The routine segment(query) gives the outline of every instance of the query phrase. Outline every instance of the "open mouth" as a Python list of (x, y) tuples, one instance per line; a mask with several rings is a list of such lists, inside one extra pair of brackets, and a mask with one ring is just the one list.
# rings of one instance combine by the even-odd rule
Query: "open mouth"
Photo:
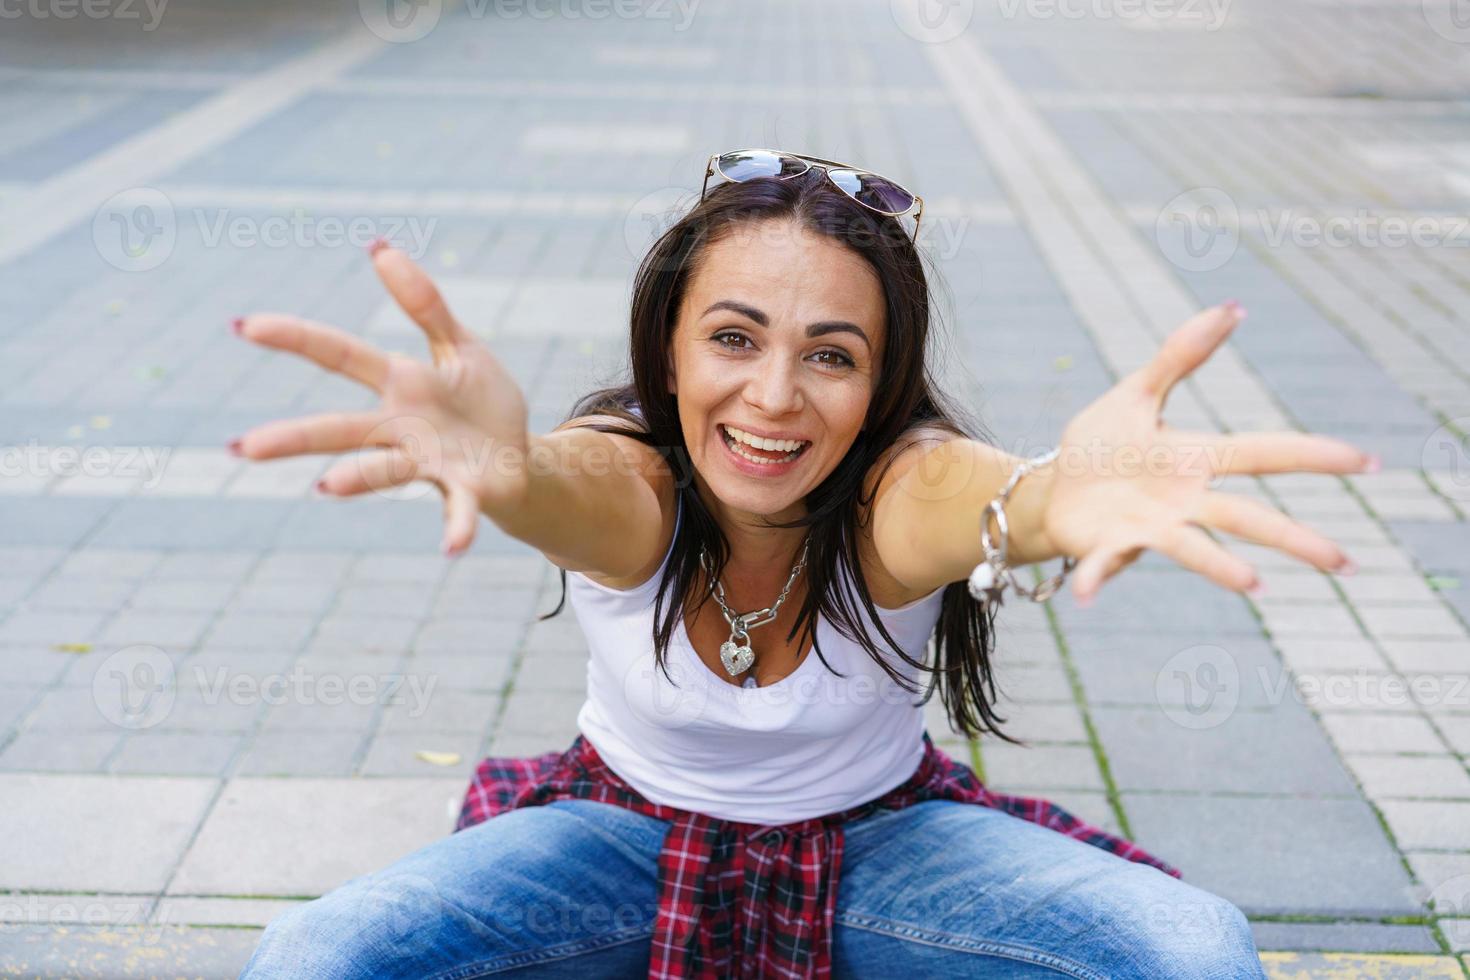
[(777, 465), (794, 461), (811, 445), (811, 441), (787, 440), (767, 440), (722, 423), (717, 426), (727, 447), (734, 453), (758, 465)]

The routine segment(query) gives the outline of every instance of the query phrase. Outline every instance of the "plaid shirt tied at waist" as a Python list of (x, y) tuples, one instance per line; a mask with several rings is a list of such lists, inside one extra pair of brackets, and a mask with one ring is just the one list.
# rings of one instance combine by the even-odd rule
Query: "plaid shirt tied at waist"
[(1178, 877), (1181, 872), (1124, 839), (1082, 821), (1047, 800), (998, 794), (985, 789), (973, 771), (936, 747), (926, 731), (922, 761), (907, 781), (880, 797), (841, 812), (782, 825), (763, 825), (726, 820), (650, 802), (608, 768), (592, 745), (580, 734), (566, 751), (525, 758), (486, 758), (478, 767), (465, 797), (456, 832), (510, 810), (574, 798), (614, 804), (671, 823), (658, 863), (659, 904), (653, 935), (649, 978), (831, 978), (831, 945), (843, 849), (843, 824), (882, 809), (898, 809), (929, 800), (941, 799), (990, 806)]

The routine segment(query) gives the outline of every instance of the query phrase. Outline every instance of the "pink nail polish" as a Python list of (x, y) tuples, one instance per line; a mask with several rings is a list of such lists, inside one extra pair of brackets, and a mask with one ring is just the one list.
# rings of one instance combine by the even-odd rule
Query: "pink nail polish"
[(328, 494), (327, 487), (324, 480), (318, 479), (314, 484), (314, 492), (319, 496), (327, 496)]
[(381, 250), (389, 246), (389, 244), (386, 239), (380, 236), (376, 238), (366, 246), (366, 249), (371, 256), (375, 256)]
[(1368, 455), (1363, 471), (1365, 473), (1376, 473), (1381, 471), (1382, 467), (1381, 457), (1376, 454)]
[(240, 438), (235, 438), (228, 441), (227, 445), (227, 449), (232, 456), (243, 456), (242, 446), (242, 442)]
[(1348, 558), (1338, 567), (1337, 574), (1345, 576), (1355, 575), (1358, 570), (1358, 565), (1352, 559)]
[(240, 317), (235, 317), (231, 322), (231, 327), (234, 334), (239, 335), (243, 335), (244, 318)]
[(1222, 305), (1225, 309), (1234, 311), (1238, 309), (1240, 305), (1238, 300), (1234, 299), (1231, 299), (1224, 302)]
[(1090, 608), (1092, 605), (1095, 597), (1091, 595), (1076, 596), (1076, 603), (1078, 607), (1083, 609)]
[(1246, 590), (1246, 594), (1253, 599), (1259, 599), (1263, 597), (1266, 591), (1263, 583), (1258, 581)]

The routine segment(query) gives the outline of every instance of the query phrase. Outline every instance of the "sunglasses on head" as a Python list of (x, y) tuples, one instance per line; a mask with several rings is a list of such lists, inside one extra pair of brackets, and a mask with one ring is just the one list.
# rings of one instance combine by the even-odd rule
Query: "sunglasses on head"
[(922, 199), (886, 177), (841, 163), (769, 149), (746, 149), (712, 155), (709, 160), (701, 193), (703, 201), (710, 177), (718, 174), (731, 182), (742, 182), (764, 177), (787, 179), (805, 174), (815, 166), (823, 171), (829, 180), (856, 202), (880, 214), (897, 217), (913, 212), (915, 239), (923, 209)]

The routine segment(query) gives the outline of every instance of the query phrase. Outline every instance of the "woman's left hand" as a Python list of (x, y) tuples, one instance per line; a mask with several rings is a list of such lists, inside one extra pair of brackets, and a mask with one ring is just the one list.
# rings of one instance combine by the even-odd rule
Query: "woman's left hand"
[(1078, 558), (1071, 588), (1080, 605), (1090, 604), (1102, 584), (1150, 547), (1229, 590), (1258, 592), (1260, 583), (1252, 565), (1228, 551), (1201, 529), (1207, 527), (1278, 549), (1324, 571), (1349, 573), (1355, 566), (1335, 543), (1273, 508), (1246, 496), (1209, 489), (1216, 477), (1306, 472), (1345, 474), (1376, 471), (1378, 460), (1342, 440), (1306, 433), (1284, 432), (1220, 434), (1172, 429), (1159, 416), (1171, 389), (1207, 360), (1245, 316), (1237, 304), (1231, 303), (1198, 312), (1168, 337), (1155, 357), (1072, 418), (1064, 431), (1042, 520), (1046, 537), (1056, 552)]

